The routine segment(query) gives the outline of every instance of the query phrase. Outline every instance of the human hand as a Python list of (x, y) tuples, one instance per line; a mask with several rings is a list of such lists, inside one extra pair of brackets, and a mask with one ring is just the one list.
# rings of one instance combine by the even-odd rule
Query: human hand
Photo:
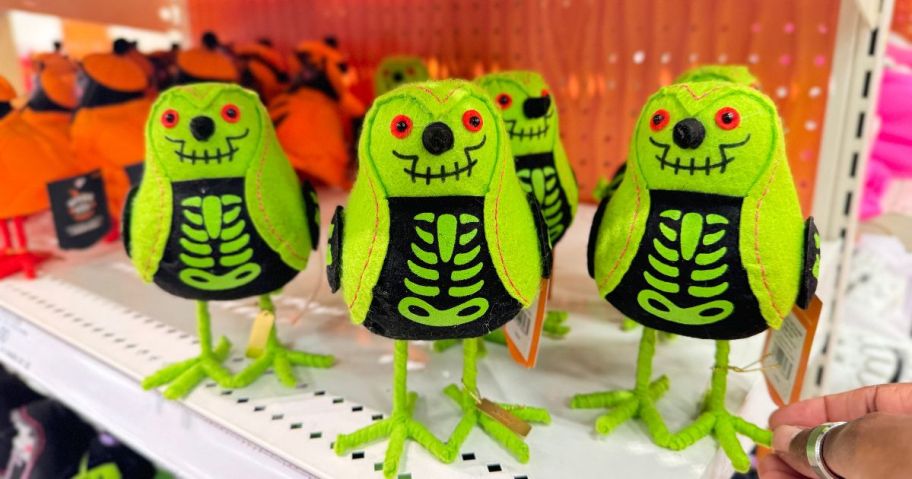
[(770, 417), (770, 426), (773, 430), (773, 453), (764, 458), (758, 466), (761, 479), (800, 479), (817, 477), (808, 465), (806, 447), (811, 429), (823, 423), (847, 421), (847, 424), (829, 432), (823, 445), (823, 457), (827, 466), (832, 472), (845, 479), (887, 479), (912, 477), (912, 451), (909, 446), (912, 442), (912, 384), (892, 384), (862, 388), (840, 394), (809, 399), (780, 409)]

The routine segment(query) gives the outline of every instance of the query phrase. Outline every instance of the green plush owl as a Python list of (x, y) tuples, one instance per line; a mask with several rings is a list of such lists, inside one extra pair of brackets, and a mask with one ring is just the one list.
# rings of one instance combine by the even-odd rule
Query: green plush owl
[(319, 213), (315, 191), (307, 184), (302, 187), (277, 142), (269, 117), (255, 93), (229, 84), (203, 83), (170, 89), (162, 94), (153, 106), (146, 127), (146, 158), (143, 182), (129, 194), (123, 220), (125, 247), (142, 279), (174, 295), (197, 301), (201, 356), (166, 367), (145, 379), (143, 386), (148, 389), (170, 383), (164, 394), (171, 399), (185, 395), (208, 375), (224, 387), (244, 387), (272, 366), (282, 382), (293, 387), (292, 365), (327, 367), (333, 363), (331, 357), (286, 350), (278, 341), (272, 326), (266, 347), (248, 368), (234, 377), (221, 365), (231, 347), (224, 338), (213, 348), (207, 302), (259, 296), (262, 309), (275, 313), (270, 295), (292, 280), (305, 266), (319, 234)]
[[(405, 437), (412, 438), (441, 460), (450, 461), (476, 424), (524, 461), (529, 451), (522, 438), (478, 409), (476, 388), (478, 338), (504, 324), (533, 302), (543, 278), (550, 273), (550, 249), (545, 226), (536, 203), (520, 187), (509, 151), (509, 142), (493, 103), (480, 88), (462, 80), (408, 84), (378, 98), (367, 115), (359, 147), (360, 169), (346, 208), (338, 208), (331, 227), (327, 272), (333, 291), (341, 287), (353, 321), (395, 341), (393, 416), (354, 433), (339, 436), (334, 446), (339, 454), (373, 439), (391, 437), (383, 470), (388, 477), (396, 472)], [(463, 387), (450, 386), (444, 391), (461, 405), (464, 415), (446, 446), (410, 416), (413, 397), (406, 392), (407, 340), (464, 339)], [(515, 415), (531, 420), (548, 420), (544, 410), (515, 406), (510, 408)]]
[(556, 245), (571, 224), (577, 210), (579, 193), (577, 183), (560, 138), (557, 106), (550, 93), (550, 88), (540, 74), (530, 71), (511, 71), (484, 75), (476, 80), (491, 96), (500, 111), (507, 130), (518, 175), (526, 192), (531, 193), (541, 206), (552, 244)]
[[(589, 270), (597, 282), (599, 292), (623, 314), (645, 326), (634, 391), (576, 395), (572, 407), (610, 407), (614, 410), (598, 419), (597, 430), (605, 434), (631, 417), (641, 417), (658, 445), (682, 450), (708, 434), (718, 439), (737, 470), (747, 470), (750, 461), (737, 442), (736, 433), (744, 434), (759, 443), (769, 444), (770, 433), (729, 413), (725, 408), (729, 340), (748, 337), (779, 326), (795, 304), (806, 307), (816, 288), (819, 261), (819, 236), (811, 219), (804, 222), (785, 152), (782, 127), (773, 101), (752, 87), (726, 82), (707, 81), (672, 85), (659, 90), (649, 100), (637, 122), (623, 182), (611, 199), (601, 203), (593, 222), (589, 246)], [(717, 341), (716, 361), (705, 411), (694, 423), (674, 435), (666, 428), (653, 402), (669, 387), (665, 376), (650, 384), (656, 330)]]
[(757, 78), (753, 75), (747, 67), (743, 65), (704, 65), (689, 69), (679, 76), (673, 83), (691, 83), (707, 81), (711, 81), (730, 82), (746, 86), (756, 86), (758, 82)]
[(420, 57), (414, 56), (388, 56), (383, 59), (378, 66), (374, 76), (375, 91), (375, 95), (379, 96), (388, 92), (402, 85), (409, 83), (420, 82), (429, 80), (430, 76), (424, 61)]

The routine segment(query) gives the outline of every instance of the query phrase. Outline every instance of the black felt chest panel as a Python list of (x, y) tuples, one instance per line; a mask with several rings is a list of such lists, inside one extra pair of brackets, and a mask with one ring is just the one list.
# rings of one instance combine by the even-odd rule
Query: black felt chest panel
[(573, 219), (571, 207), (556, 170), (553, 152), (547, 152), (518, 156), (514, 158), (517, 172), (524, 186), (527, 190), (531, 188), (530, 184), (532, 172), (539, 169), (543, 175), (545, 190), (545, 201), (540, 205), (545, 220), (548, 225), (551, 236), (551, 242), (554, 246), (562, 238)]
[(389, 198), (390, 220), (389, 245), (379, 280), (373, 290), (373, 299), (364, 325), (373, 332), (390, 338), (411, 340), (478, 337), (498, 328), (518, 314), (522, 307), (504, 288), (493, 265), (484, 232), (484, 199), (480, 197), (451, 196), (418, 198)]
[(761, 314), (758, 302), (751, 289), (741, 259), (739, 247), (739, 232), (742, 198), (698, 193), (656, 190), (650, 192), (650, 210), (643, 238), (632, 263), (617, 287), (605, 298), (628, 317), (648, 327), (685, 336), (708, 339), (737, 339), (752, 336), (765, 330), (767, 325)]
[(250, 217), (244, 198), (244, 178), (230, 178), (177, 182), (172, 184), (173, 204), (171, 234), (154, 280), (157, 285), (173, 295), (195, 300), (230, 300), (271, 293), (281, 288), (297, 275), (298, 271), (290, 267), (260, 237)]

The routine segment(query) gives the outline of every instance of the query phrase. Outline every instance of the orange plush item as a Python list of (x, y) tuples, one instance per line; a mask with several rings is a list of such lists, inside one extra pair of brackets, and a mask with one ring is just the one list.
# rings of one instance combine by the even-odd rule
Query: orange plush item
[(272, 45), (268, 39), (261, 39), (260, 41), (241, 44), (234, 47), (234, 51), (241, 63), (241, 84), (246, 87), (252, 89), (258, 93), (265, 104), (267, 104), (289, 87), (289, 76), (287, 66), (284, 58)]
[(152, 100), (144, 97), (148, 79), (137, 63), (126, 56), (127, 51), (118, 48), (112, 53), (88, 55), (83, 61), (83, 70), (80, 79), (83, 85), (83, 96), (71, 127), (72, 146), (75, 160), (81, 171), (86, 172), (100, 167), (104, 179), (110, 212), (115, 218), (119, 216), (127, 192), (130, 186), (125, 167), (144, 161), (144, 128)]
[[(24, 111), (12, 111), (8, 104), (15, 96), (15, 92), (5, 79), (0, 79), (0, 103), (8, 113), (0, 121), (0, 235), (3, 249), (0, 253), (0, 277), (20, 271), (25, 271), (27, 277), (34, 277), (36, 265), (48, 255), (29, 252), (23, 223), (27, 216), (46, 210), (50, 206), (45, 184), (75, 174), (76, 170), (71, 161), (67, 142), (60, 139), (53, 128), (44, 132), (39, 121), (27, 121)], [(18, 244), (14, 244), (10, 232), (8, 222), (12, 222)]]
[(233, 59), (228, 55), (215, 34), (211, 32), (205, 32), (201, 39), (201, 46), (187, 50), (179, 52), (176, 59), (177, 71), (176, 84), (184, 84), (206, 82), (238, 82), (239, 74)]
[(349, 118), (360, 118), (364, 116), (367, 107), (348, 89), (350, 82), (347, 75), (349, 67), (344, 55), (336, 48), (334, 39), (330, 38), (323, 41), (304, 41), (296, 46), (292, 60), (292, 67), (295, 77), (292, 88), (308, 87), (321, 91), (337, 102), (345, 115)]
[(324, 184), (345, 188), (351, 185), (348, 148), (345, 140), (343, 118), (336, 103), (322, 93), (312, 89), (302, 88), (291, 93), (283, 94), (278, 97), (270, 104), (269, 111), (275, 126), (277, 137), (292, 165), (301, 176)]

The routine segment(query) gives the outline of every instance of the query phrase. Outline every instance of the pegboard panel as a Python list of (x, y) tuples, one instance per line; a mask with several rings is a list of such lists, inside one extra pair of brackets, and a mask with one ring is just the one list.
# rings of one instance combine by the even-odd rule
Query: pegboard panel
[(586, 197), (599, 177), (610, 176), (625, 158), (628, 140), (639, 109), (649, 94), (687, 68), (702, 63), (747, 63), (759, 78), (765, 91), (777, 101), (786, 126), (789, 155), (805, 211), (809, 212), (817, 164), (839, 2), (835, 0), (609, 0), (433, 0), (321, 0), (187, 0), (192, 37), (210, 28), (230, 42), (268, 36), (285, 49), (303, 39), (335, 34), (364, 81), (369, 81), (375, 64), (386, 55), (398, 53), (422, 55), (437, 76), (473, 77), (490, 70), (525, 68), (542, 71), (551, 84), (561, 109), (562, 135)]

